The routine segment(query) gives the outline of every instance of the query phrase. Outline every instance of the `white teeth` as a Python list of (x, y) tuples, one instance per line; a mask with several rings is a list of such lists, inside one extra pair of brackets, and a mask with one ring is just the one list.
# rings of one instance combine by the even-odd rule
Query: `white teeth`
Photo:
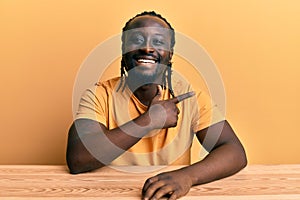
[(150, 63), (154, 64), (156, 61), (155, 60), (143, 59), (138, 59), (137, 61), (141, 63)]

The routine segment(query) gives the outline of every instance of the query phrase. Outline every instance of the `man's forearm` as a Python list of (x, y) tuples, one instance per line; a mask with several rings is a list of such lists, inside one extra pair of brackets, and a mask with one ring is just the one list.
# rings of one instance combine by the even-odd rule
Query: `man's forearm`
[(210, 182), (223, 178), (227, 177), (236, 173), (247, 165), (247, 161), (245, 153), (243, 147), (238, 144), (233, 143), (229, 143), (218, 147), (209, 153), (203, 160), (196, 163), (190, 166), (183, 168), (184, 171), (189, 174), (194, 185), (204, 184)]
[(121, 126), (111, 130), (107, 130), (106, 127), (95, 121), (86, 119), (80, 119), (75, 121), (69, 132), (67, 155), (67, 162), (70, 169), (71, 173), (79, 173), (92, 170), (107, 165), (139, 141), (144, 136), (153, 129), (150, 125), (150, 120), (146, 113), (137, 118)]

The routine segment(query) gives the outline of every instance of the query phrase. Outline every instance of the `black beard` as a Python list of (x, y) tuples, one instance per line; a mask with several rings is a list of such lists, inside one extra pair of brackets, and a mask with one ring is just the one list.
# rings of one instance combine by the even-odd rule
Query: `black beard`
[(146, 74), (142, 73), (137, 70), (136, 71), (136, 67), (128, 71), (128, 75), (127, 79), (128, 83), (129, 84), (131, 89), (135, 90), (144, 85), (151, 84), (162, 84), (164, 76), (167, 66), (162, 64), (158, 64), (158, 65), (156, 68), (154, 73), (152, 74)]

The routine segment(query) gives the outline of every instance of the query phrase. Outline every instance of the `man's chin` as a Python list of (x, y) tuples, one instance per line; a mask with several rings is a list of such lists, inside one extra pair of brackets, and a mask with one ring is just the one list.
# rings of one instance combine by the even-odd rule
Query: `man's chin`
[(128, 73), (128, 80), (133, 87), (133, 85), (137, 88), (143, 85), (155, 83), (157, 83), (158, 75), (156, 72), (144, 70), (143, 71), (139, 70), (130, 70)]
[(131, 85), (135, 85), (135, 87), (138, 87), (144, 85), (153, 83), (157, 84), (161, 84), (163, 74), (165, 70), (166, 66), (165, 65), (151, 66), (153, 67), (148, 66), (144, 65), (146, 66), (140, 65), (142, 66), (137, 66), (128, 71), (128, 81), (129, 81)]
[(157, 74), (153, 72), (149, 73), (151, 72), (135, 72), (131, 73), (128, 73), (128, 78), (132, 80), (135, 80), (140, 82), (141, 81), (149, 82), (153, 81), (157, 78)]

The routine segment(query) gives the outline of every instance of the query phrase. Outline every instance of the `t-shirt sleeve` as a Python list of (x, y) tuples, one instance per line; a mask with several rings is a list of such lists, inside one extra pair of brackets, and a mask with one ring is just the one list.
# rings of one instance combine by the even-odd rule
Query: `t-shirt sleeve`
[(97, 85), (95, 86), (85, 90), (80, 100), (78, 109), (75, 116), (75, 119), (80, 119), (82, 118), (94, 120), (99, 122), (105, 125), (107, 124), (106, 112), (107, 110), (107, 95), (103, 95), (107, 92), (105, 88)]
[(197, 93), (195, 98), (197, 102), (194, 103), (198, 106), (197, 107), (194, 111), (195, 112), (193, 117), (192, 124), (192, 128), (194, 132), (195, 133), (212, 125), (219, 122), (224, 120), (225, 118), (224, 114), (223, 114), (218, 106), (218, 105), (213, 102), (212, 101), (209, 95), (203, 91)]

